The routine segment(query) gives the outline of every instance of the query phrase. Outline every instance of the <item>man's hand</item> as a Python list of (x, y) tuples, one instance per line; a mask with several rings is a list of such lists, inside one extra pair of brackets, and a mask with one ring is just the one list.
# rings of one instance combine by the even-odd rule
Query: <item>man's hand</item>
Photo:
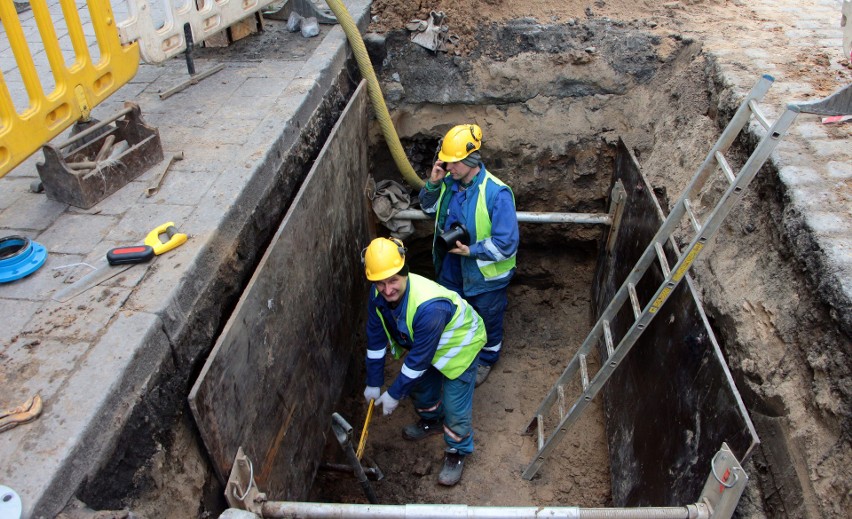
[(440, 185), (440, 184), (448, 172), (444, 169), (445, 163), (439, 160), (435, 162), (431, 171), (429, 181), (434, 185)]
[(367, 386), (364, 391), (364, 398), (368, 404), (371, 400), (379, 400), (381, 391), (379, 387)]
[(383, 406), (383, 415), (386, 416), (391, 415), (398, 405), (399, 401), (390, 396), (386, 390), (379, 398), (375, 403), (376, 406), (381, 405)]
[(447, 251), (450, 253), (456, 254), (464, 256), (470, 256), (470, 248), (466, 245), (465, 245), (460, 241), (456, 241), (456, 247)]

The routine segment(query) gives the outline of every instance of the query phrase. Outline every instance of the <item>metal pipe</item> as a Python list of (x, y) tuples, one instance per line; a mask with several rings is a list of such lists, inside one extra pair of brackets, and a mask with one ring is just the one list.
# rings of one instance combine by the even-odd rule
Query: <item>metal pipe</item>
[[(563, 223), (584, 224), (611, 225), (612, 220), (609, 214), (595, 213), (564, 213), (526, 212), (520, 211), (516, 213), (518, 222), (523, 223)], [(402, 220), (428, 220), (433, 219), (433, 216), (425, 213), (421, 210), (417, 209), (406, 209), (399, 212), (392, 218)]]
[(262, 517), (266, 519), (299, 517), (301, 519), (374, 519), (378, 518), (391, 519), (433, 519), (456, 518), (501, 519), (541, 518), (588, 519), (709, 519), (709, 512), (705, 505), (689, 505), (681, 507), (613, 508), (545, 507), (528, 506), (524, 507), (493, 507), (450, 504), (419, 504), (397, 505), (349, 504), (296, 502), (279, 502), (272, 501), (262, 504)]

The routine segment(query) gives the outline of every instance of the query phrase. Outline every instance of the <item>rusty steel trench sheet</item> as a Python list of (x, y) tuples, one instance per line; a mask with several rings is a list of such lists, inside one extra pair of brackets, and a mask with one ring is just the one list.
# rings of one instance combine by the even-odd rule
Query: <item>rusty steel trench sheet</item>
[[(604, 388), (606, 426), (611, 465), (613, 504), (617, 506), (676, 506), (696, 502), (710, 473), (711, 459), (725, 441), (740, 461), (749, 457), (759, 440), (688, 274), (684, 283), (680, 283), (614, 373)], [(603, 311), (655, 235), (665, 218), (653, 192), (624, 143), (619, 141), (613, 182), (622, 181), (627, 195), (623, 215), (612, 253), (601, 247), (592, 293), (599, 316)], [(635, 289), (643, 305), (649, 300), (663, 281), (662, 271), (653, 264)], [(629, 304), (625, 306), (610, 326), (616, 339), (622, 337), (635, 320)], [(674, 250), (669, 242), (664, 248), (670, 265), (676, 264)]]
[(254, 475), (259, 487), (273, 499), (302, 500), (307, 494), (321, 456), (334, 405), (340, 394), (350, 359), (357, 346), (355, 327), (362, 323), (367, 290), (360, 264), (360, 251), (368, 241), (368, 215), (364, 190), (367, 174), (367, 132), (366, 89), (363, 81), (340, 117), (218, 339), (189, 396), (190, 407), (219, 479), (226, 480), (240, 445), (253, 463)]

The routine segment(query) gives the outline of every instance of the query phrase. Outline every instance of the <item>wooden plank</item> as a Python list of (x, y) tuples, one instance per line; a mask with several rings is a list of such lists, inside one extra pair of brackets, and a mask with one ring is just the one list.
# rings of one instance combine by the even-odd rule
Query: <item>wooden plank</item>
[(236, 23), (229, 27), (230, 39), (231, 43), (236, 42), (252, 34), (259, 32), (262, 28), (259, 16), (255, 15), (247, 18)]
[(360, 249), (369, 241), (366, 197), (362, 195), (367, 175), (367, 90), (362, 82), (341, 116), (291, 206), (224, 329), (191, 392), (189, 403), (219, 478), (224, 482), (240, 445), (254, 464), (253, 470), (260, 486), (272, 499), (299, 500), (306, 498), (324, 447), (333, 409), (339, 397), (352, 353), (364, 347), (357, 342), (364, 320), (367, 285), (360, 262)]
[(263, 30), (263, 16), (259, 13), (255, 13), (254, 15), (237, 22), (223, 30), (207, 37), (202, 43), (205, 47), (217, 48), (226, 47), (252, 34), (259, 32)]
[[(697, 501), (709, 473), (711, 459), (723, 442), (727, 442), (740, 461), (749, 456), (759, 441), (688, 275), (685, 282), (679, 285), (604, 388), (608, 443), (611, 461), (613, 504), (617, 506), (676, 506)], [(598, 316), (603, 311), (663, 222), (664, 216), (651, 189), (624, 143), (620, 141), (613, 183), (622, 180), (626, 193), (623, 219), (611, 255), (602, 244), (593, 288)], [(647, 303), (663, 280), (662, 271), (653, 265), (636, 287), (640, 300)], [(635, 320), (628, 304), (611, 325), (616, 344)], [(673, 249), (669, 243), (665, 246), (670, 265), (676, 263)]]

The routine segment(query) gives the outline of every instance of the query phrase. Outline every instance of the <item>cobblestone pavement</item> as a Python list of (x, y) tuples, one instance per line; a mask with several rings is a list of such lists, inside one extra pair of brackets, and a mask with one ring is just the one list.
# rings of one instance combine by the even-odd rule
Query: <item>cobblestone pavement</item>
[[(833, 309), (846, 333), (852, 335), (852, 207), (852, 149), (850, 124), (837, 125), (823, 124), (821, 116), (803, 114), (798, 116), (787, 136), (770, 159), (775, 165), (791, 196), (787, 210), (798, 214), (804, 231), (799, 250), (795, 251), (801, 262), (820, 278), (818, 284), (824, 291), (822, 297)], [(731, 33), (705, 33), (705, 49), (718, 60), (724, 77), (736, 92), (747, 92), (760, 74), (771, 74), (777, 80), (761, 105), (766, 107), (767, 116), (774, 121), (789, 102), (813, 101), (825, 97), (845, 84), (839, 78), (849, 78), (848, 61), (844, 64), (842, 47), (843, 31), (840, 25), (841, 0), (816, 0), (810, 1), (781, 0), (750, 2), (749, 6), (764, 20), (763, 32), (735, 31), (738, 45), (735, 51), (730, 50)], [(802, 73), (818, 50), (829, 56), (829, 71), (824, 77), (802, 80)]]

